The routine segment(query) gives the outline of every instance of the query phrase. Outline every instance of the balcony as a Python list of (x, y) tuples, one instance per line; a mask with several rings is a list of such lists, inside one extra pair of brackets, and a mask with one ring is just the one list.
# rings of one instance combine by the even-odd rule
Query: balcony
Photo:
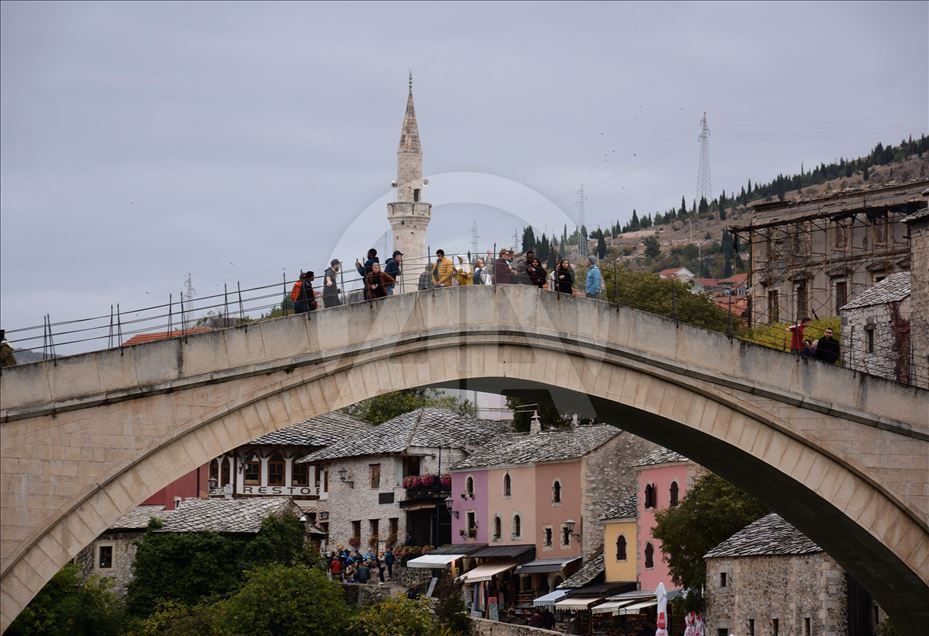
[(443, 500), (450, 496), (451, 488), (451, 479), (449, 475), (444, 475), (440, 476), (428, 474), (404, 477), (402, 484), (406, 492), (404, 501), (433, 500)]

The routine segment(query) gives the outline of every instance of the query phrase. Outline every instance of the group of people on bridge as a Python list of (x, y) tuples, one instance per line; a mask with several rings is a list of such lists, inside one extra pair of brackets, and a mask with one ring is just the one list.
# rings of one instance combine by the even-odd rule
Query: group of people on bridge
[[(575, 268), (567, 259), (559, 259), (550, 274), (531, 249), (517, 259), (514, 249), (500, 249), (499, 257), (493, 260), (490, 251), (485, 258), (470, 259), (458, 254), (456, 263), (441, 249), (436, 251), (434, 261), (430, 260), (418, 277), (417, 290), (425, 290), (457, 286), (483, 285), (522, 284), (574, 295), (576, 279)], [(365, 300), (374, 300), (394, 294), (403, 272), (403, 253), (396, 249), (382, 268), (376, 249), (372, 248), (368, 252), (364, 262), (356, 258), (355, 267), (363, 284), (362, 295)], [(320, 308), (320, 299), (314, 287), (315, 272), (308, 271), (301, 274), (290, 293), (295, 313), (309, 312)], [(322, 307), (327, 308), (343, 305), (343, 291), (341, 287), (341, 260), (333, 259), (324, 273), (321, 294)], [(583, 290), (585, 296), (596, 299), (604, 290), (604, 281), (595, 257), (589, 256), (586, 261), (586, 274)]]

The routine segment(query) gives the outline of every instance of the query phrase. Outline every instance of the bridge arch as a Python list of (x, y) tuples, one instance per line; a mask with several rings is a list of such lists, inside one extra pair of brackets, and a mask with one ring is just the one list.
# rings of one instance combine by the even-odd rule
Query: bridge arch
[[(927, 392), (804, 361), (636, 311), (516, 286), (496, 288), (461, 288), (408, 295), (177, 340), (79, 356), (5, 372), (2, 379), (3, 505), (2, 625), (3, 630), (55, 572), (116, 519), (165, 484), (217, 456), (263, 434), (379, 394), (421, 386), (458, 386), (493, 391), (548, 389), (562, 409), (593, 416), (685, 454), (762, 498), (832, 555), (904, 626), (929, 619), (923, 600), (929, 590), (929, 504), (929, 433)], [(878, 455), (895, 457), (889, 467)]]

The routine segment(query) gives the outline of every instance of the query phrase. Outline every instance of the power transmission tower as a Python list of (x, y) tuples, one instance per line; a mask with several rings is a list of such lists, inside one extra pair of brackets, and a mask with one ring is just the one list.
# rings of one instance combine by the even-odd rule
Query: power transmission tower
[(699, 136), (700, 144), (700, 155), (697, 180), (697, 190), (696, 197), (698, 205), (701, 199), (705, 199), (709, 203), (712, 196), (712, 190), (709, 151), (709, 129), (707, 123), (706, 113), (704, 112), (701, 122), (701, 132)]
[(192, 277), (191, 273), (188, 273), (185, 283), (184, 299), (186, 303), (186, 310), (183, 317), (183, 329), (186, 330), (193, 320), (192, 307), (195, 296), (195, 290), (192, 283)]
[(471, 232), (471, 250), (472, 258), (476, 258), (478, 254), (479, 244), (479, 237), (478, 226), (477, 221), (474, 221), (472, 225)]
[(585, 202), (587, 198), (584, 191), (584, 187), (582, 183), (578, 192), (578, 225), (579, 229), (578, 250), (578, 257), (581, 258), (588, 256), (588, 249), (587, 238), (580, 230), (585, 228)]

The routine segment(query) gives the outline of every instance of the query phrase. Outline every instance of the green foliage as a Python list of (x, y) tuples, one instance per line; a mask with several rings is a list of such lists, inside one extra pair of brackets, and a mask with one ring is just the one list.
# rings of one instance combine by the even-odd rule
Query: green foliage
[(662, 542), (662, 548), (668, 562), (670, 573), (675, 584), (693, 590), (699, 590), (704, 585), (706, 573), (704, 554), (739, 530), (768, 512), (766, 506), (715, 474), (707, 473), (697, 480), (679, 505), (657, 513), (653, 535)]
[(150, 614), (161, 600), (170, 600), (192, 607), (206, 596), (230, 594), (241, 582), (244, 569), (275, 562), (291, 565), (298, 562), (306, 562), (312, 557), (304, 546), (303, 525), (293, 514), (266, 518), (258, 534), (250, 539), (207, 532), (185, 533), (160, 533), (149, 530), (139, 543), (134, 566), (134, 576), (128, 587), (127, 602), (131, 614), (137, 618)]
[(70, 564), (59, 570), (11, 624), (6, 633), (10, 636), (50, 635), (55, 636), (107, 636), (121, 633), (124, 617), (122, 604), (112, 589), (112, 579), (93, 575), (86, 582), (82, 578), (78, 566)]
[(446, 628), (451, 636), (467, 636), (470, 632), (471, 622), (468, 616), (466, 607), (461, 594), (461, 585), (459, 584), (446, 591), (444, 596), (440, 600), (435, 609), (435, 613), (439, 624)]
[(902, 636), (901, 630), (898, 630), (890, 618), (887, 618), (878, 625), (877, 632), (877, 636)]
[(347, 625), (351, 612), (345, 601), (341, 585), (331, 580), (321, 571), (303, 565), (287, 566), (280, 564), (271, 564), (246, 571), (244, 585), (217, 608), (216, 624), (222, 634), (257, 636), (255, 635), (279, 636), (313, 634), (341, 634)]
[(360, 402), (345, 409), (346, 413), (374, 424), (379, 424), (407, 412), (426, 407), (435, 407), (448, 409), (463, 416), (470, 417), (476, 417), (476, 408), (469, 400), (460, 400), (452, 396), (444, 395), (433, 389), (409, 389), (379, 396)]
[(430, 611), (430, 600), (422, 597), (414, 600), (408, 599), (403, 594), (398, 594), (369, 608), (353, 619), (351, 633), (355, 636), (430, 636), (439, 630), (434, 616)]
[(734, 331), (739, 329), (738, 321), (730, 321), (728, 314), (705, 296), (691, 293), (689, 286), (674, 279), (661, 279), (655, 273), (631, 272), (622, 269), (602, 268), (602, 272), (604, 277), (608, 301), (657, 314), (674, 318), (682, 322), (714, 331), (725, 332), (731, 327)]
[(533, 412), (537, 412), (543, 429), (562, 428), (566, 427), (570, 420), (562, 415), (556, 407), (549, 391), (545, 390), (525, 390), (515, 394), (506, 394), (506, 400), (507, 408), (514, 412), (513, 418), (514, 430), (518, 432), (529, 432)]
[(659, 239), (654, 235), (648, 237), (644, 240), (645, 250), (645, 257), (655, 259), (661, 254), (661, 247)]
[(188, 636), (192, 634), (198, 634), (204, 636), (212, 636), (220, 634), (216, 625), (218, 613), (220, 606), (215, 598), (209, 598), (194, 606), (189, 606), (174, 600), (163, 600), (158, 602), (154, 612), (143, 619), (137, 621), (128, 632), (128, 636)]

